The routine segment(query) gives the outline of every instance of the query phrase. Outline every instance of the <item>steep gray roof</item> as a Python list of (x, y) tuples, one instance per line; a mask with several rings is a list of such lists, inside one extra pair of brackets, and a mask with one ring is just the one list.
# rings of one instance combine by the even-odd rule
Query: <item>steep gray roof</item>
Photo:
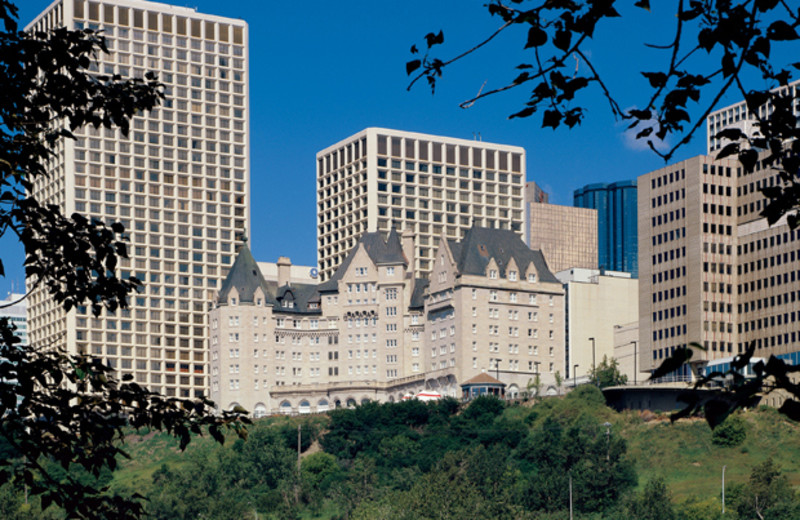
[(495, 258), (501, 277), (505, 277), (508, 263), (513, 257), (522, 277), (532, 261), (539, 275), (540, 282), (560, 283), (548, 268), (541, 251), (530, 249), (514, 231), (479, 227), (475, 226), (468, 230), (462, 241), (458, 242), (448, 240), (448, 244), (456, 262), (459, 273), (484, 276), (490, 258)]
[[(319, 303), (319, 299), (316, 284), (288, 284), (275, 289), (275, 308), (281, 312), (304, 314), (317, 314), (321, 313), (321, 309), (309, 309), (307, 305), (311, 302)], [(283, 307), (283, 301), (287, 296), (293, 300), (294, 304), (292, 308)]]
[(417, 278), (414, 280), (413, 291), (410, 300), (409, 309), (422, 309), (424, 306), (424, 301), (425, 291), (429, 284), (429, 280), (424, 278)]
[[(260, 286), (265, 296), (265, 304), (273, 306), (281, 312), (298, 313), (319, 313), (320, 309), (308, 309), (309, 302), (314, 300), (315, 295), (318, 303), (317, 286), (314, 284), (294, 284), (278, 287), (277, 282), (265, 280), (246, 243), (240, 248), (235, 261), (222, 285), (219, 294), (219, 303), (226, 303), (229, 298), (230, 292), (234, 286), (238, 292), (240, 303), (254, 303), (254, 293)], [(294, 306), (290, 308), (282, 307), (282, 301), (289, 291), (294, 302)]]
[(350, 252), (329, 280), (318, 286), (319, 292), (326, 292), (335, 291), (338, 285), (337, 283), (343, 276), (349, 267), (358, 248), (358, 244), (362, 245), (373, 263), (376, 265), (408, 264), (403, 252), (401, 239), (399, 235), (393, 227), (385, 241), (380, 232), (366, 232), (360, 237), (357, 245)]
[(241, 247), (236, 257), (235, 261), (223, 283), (219, 292), (219, 301), (223, 303), (227, 301), (232, 288), (237, 288), (240, 302), (253, 302), (254, 294), (257, 288), (261, 287), (265, 294), (269, 294), (267, 290), (267, 284), (258, 266), (246, 244)]

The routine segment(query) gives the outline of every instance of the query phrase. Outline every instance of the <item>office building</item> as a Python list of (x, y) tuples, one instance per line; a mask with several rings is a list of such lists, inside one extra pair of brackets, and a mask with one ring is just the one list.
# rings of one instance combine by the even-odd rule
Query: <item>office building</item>
[(429, 273), (439, 238), (460, 239), (472, 225), (511, 230), (523, 236), (523, 193), (525, 186), (525, 150), (519, 147), (379, 128), (368, 128), (317, 153), (317, 244), (320, 275), (323, 281), (330, 278), (364, 232), (388, 233), (391, 228), (411, 231), (415, 237), (415, 264), (411, 269), (418, 275)]
[(604, 357), (610, 359), (615, 357), (615, 348), (614, 336), (617, 326), (634, 321), (639, 319), (638, 305), (639, 299), (638, 280), (631, 277), (630, 273), (625, 273), (592, 269), (572, 268), (555, 274), (564, 287), (566, 306), (565, 328), (566, 332), (565, 355), (565, 366), (568, 378), (576, 377), (580, 379), (590, 377), (593, 368), (601, 363)]
[(556, 272), (571, 268), (597, 269), (598, 263), (598, 237), (597, 210), (526, 201), (526, 242), (530, 248), (541, 251), (551, 272)]
[[(737, 180), (741, 174), (740, 165), (734, 159), (718, 161), (706, 156), (697, 156), (639, 177), (639, 232), (640, 272), (639, 331), (643, 370), (648, 370), (656, 367), (677, 348), (696, 342), (708, 345), (708, 351), (696, 351), (693, 360), (698, 365), (737, 353), (737, 281), (736, 277), (737, 217), (735, 213)], [(685, 371), (677, 377), (690, 378), (691, 374)]]
[(631, 273), (634, 278), (638, 278), (637, 235), (637, 182), (633, 181), (624, 181), (608, 184), (591, 184), (574, 191), (574, 207), (597, 209), (598, 237), (598, 265), (600, 269)]
[(546, 392), (555, 394), (555, 373), (563, 371), (563, 287), (547, 268), (540, 252), (530, 250), (513, 231), (474, 227), (460, 241), (443, 239), (437, 250), (431, 280), (415, 277), (409, 266), (415, 264), (412, 232), (365, 232), (330, 279), (322, 283), (293, 282), (288, 277), (290, 263), (279, 259), (277, 279), (267, 280), (246, 247), (242, 248), (211, 313), (211, 397), (223, 409), (240, 404), (258, 416), (270, 413), (312, 413), (368, 401), (396, 401), (423, 391), (456, 397), (462, 396), (461, 384), (482, 373), (489, 373), (506, 385), (506, 395), (520, 395), (539, 373)]
[(104, 32), (109, 50), (89, 67), (100, 74), (118, 74), (124, 78), (142, 77), (146, 71), (155, 71), (165, 86), (166, 98), (159, 107), (134, 117), (127, 137), (117, 129), (78, 128), (75, 139), (59, 142), (49, 177), (35, 181), (33, 193), (41, 202), (59, 205), (64, 214), (80, 213), (93, 218), (124, 223), (129, 240), (130, 259), (121, 260), (117, 274), (123, 277), (134, 275), (144, 283), (143, 289), (130, 297), (130, 308), (93, 317), (84, 306), (65, 313), (44, 290), (36, 288), (29, 299), (30, 341), (39, 347), (60, 346), (71, 352), (86, 352), (103, 360), (122, 376), (130, 375), (139, 383), (168, 396), (191, 397), (208, 394), (207, 311), (233, 261), (237, 245), (249, 228), (249, 170), (248, 27), (244, 21), (199, 13), (193, 9), (137, 0), (62, 0), (54, 2), (28, 26), (28, 30), (93, 28)]
[(799, 318), (797, 301), (800, 296), (799, 255), (800, 231), (790, 229), (784, 217), (771, 227), (759, 213), (768, 203), (758, 188), (779, 184), (778, 172), (765, 166), (763, 153), (753, 173), (745, 173), (736, 159), (718, 161), (706, 156), (696, 157), (640, 177), (639, 222), (642, 272), (640, 302), (640, 341), (652, 351), (651, 363), (655, 366), (676, 347), (695, 341), (702, 342), (708, 350), (695, 352), (697, 369), (723, 362), (755, 343), (757, 357), (764, 358), (775, 355), (792, 363), (800, 363), (800, 339), (795, 324)]
[[(756, 116), (748, 111), (745, 101), (741, 101), (710, 113), (706, 120), (707, 140), (707, 154), (712, 156), (730, 142), (726, 139), (719, 139), (715, 137), (719, 131), (730, 128), (737, 128), (750, 137), (760, 136)], [(796, 80), (785, 87), (778, 88), (774, 91), (789, 96), (797, 100), (800, 80)], [(766, 117), (772, 110), (771, 103), (767, 102), (759, 108), (758, 117)], [(793, 106), (794, 116), (800, 116), (800, 106), (795, 102)]]

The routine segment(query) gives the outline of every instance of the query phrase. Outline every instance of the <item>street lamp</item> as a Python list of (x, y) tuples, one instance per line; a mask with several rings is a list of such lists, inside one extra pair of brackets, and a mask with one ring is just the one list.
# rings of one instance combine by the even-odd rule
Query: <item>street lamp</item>
[(597, 381), (596, 367), (595, 346), (595, 339), (594, 337), (590, 337), (589, 339), (592, 343), (592, 371), (595, 378)]
[(725, 473), (726, 465), (723, 465), (722, 470), (722, 515), (724, 515), (725, 511)]
[(638, 341), (632, 341), (632, 342), (634, 346), (634, 386), (638, 385), (637, 384), (637, 374), (638, 370), (637, 357), (637, 351)]
[(574, 364), (573, 369), (573, 388), (576, 388), (577, 384), (576, 386), (577, 369), (579, 365), (578, 364)]

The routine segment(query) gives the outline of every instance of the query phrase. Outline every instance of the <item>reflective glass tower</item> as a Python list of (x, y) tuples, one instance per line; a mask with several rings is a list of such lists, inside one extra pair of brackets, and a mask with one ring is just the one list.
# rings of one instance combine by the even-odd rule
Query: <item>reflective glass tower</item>
[(637, 240), (637, 185), (636, 180), (615, 182), (610, 184), (600, 183), (588, 185), (574, 191), (574, 207), (597, 209), (598, 233), (598, 264), (600, 269), (629, 272), (638, 279)]

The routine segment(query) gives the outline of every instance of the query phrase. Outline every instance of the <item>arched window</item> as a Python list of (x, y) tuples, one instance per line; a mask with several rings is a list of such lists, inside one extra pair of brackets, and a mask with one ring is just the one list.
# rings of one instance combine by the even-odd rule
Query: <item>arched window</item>
[(257, 403), (254, 408), (253, 415), (254, 419), (259, 419), (257, 418), (265, 417), (267, 414), (267, 410), (266, 406), (262, 403)]

